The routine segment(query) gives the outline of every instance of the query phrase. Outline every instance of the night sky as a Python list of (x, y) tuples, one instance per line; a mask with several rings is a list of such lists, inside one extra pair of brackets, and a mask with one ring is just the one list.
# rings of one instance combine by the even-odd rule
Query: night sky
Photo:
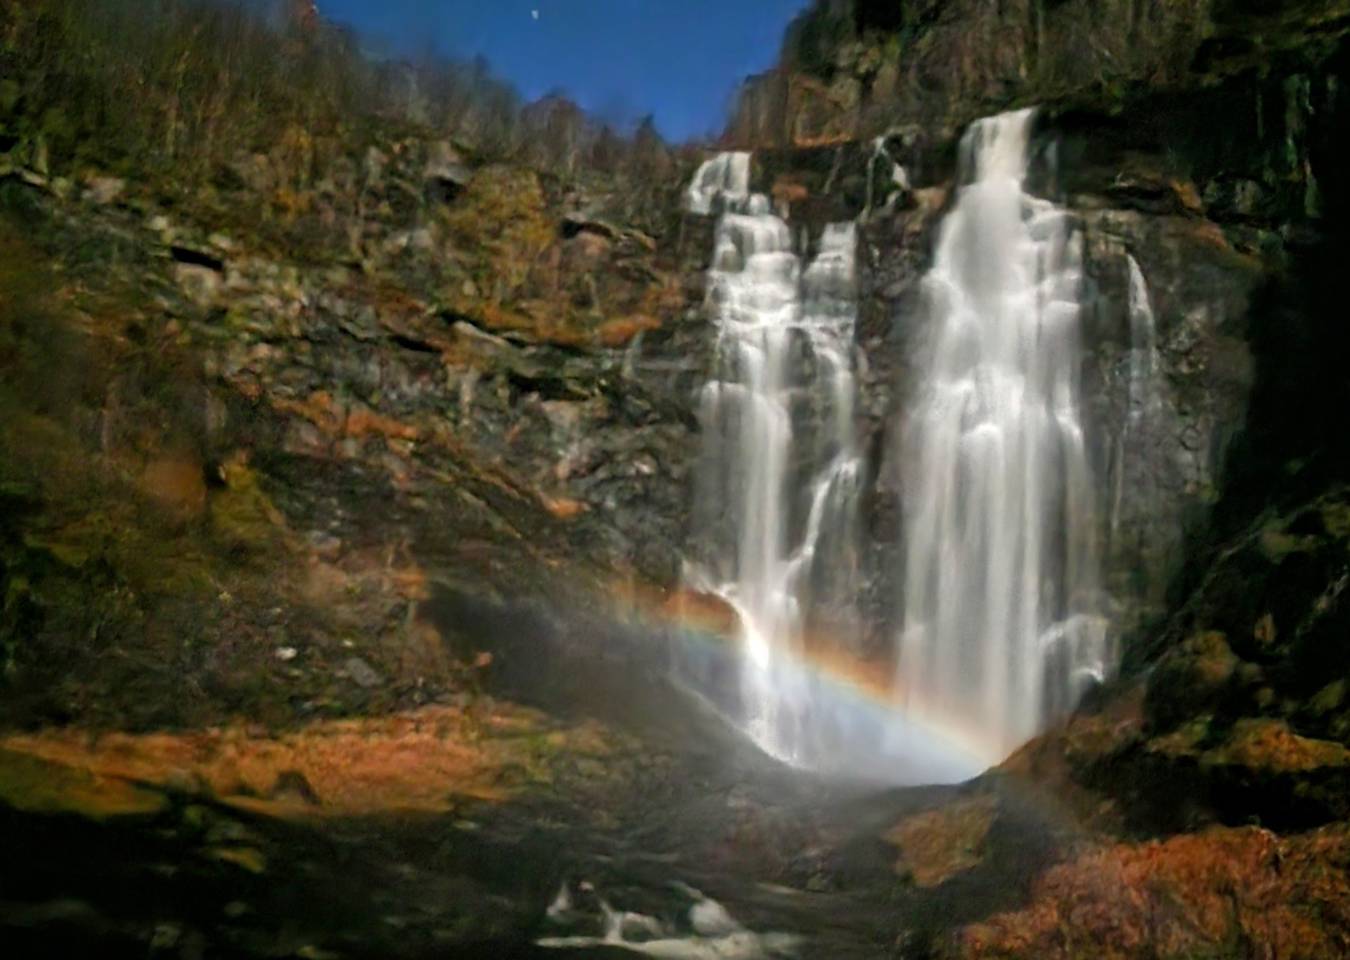
[(677, 141), (720, 132), (735, 90), (744, 76), (764, 70), (775, 63), (786, 25), (811, 0), (318, 0), (325, 18), (353, 26), (377, 49), (404, 55), (432, 53), (459, 58), (486, 57), (495, 74), (513, 83), (527, 101), (560, 89), (597, 117), (624, 126), (651, 112), (663, 136)]

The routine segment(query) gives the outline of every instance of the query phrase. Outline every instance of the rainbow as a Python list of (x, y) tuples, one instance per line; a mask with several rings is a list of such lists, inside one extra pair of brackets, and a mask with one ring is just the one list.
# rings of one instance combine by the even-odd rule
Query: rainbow
[[(972, 778), (1003, 759), (995, 743), (917, 704), (905, 704), (898, 694), (893, 664), (858, 658), (826, 636), (815, 635), (795, 649), (776, 649), (775, 664), (793, 688), (804, 691), (821, 723), (824, 741), (820, 757), (778, 757), (786, 763), (856, 779), (899, 785), (960, 782)], [(622, 594), (629, 619), (635, 616), (673, 640), (678, 684), (707, 703), (731, 725), (739, 727), (734, 702), (744, 658), (740, 618), (732, 606), (716, 596), (684, 590), (668, 594), (626, 586)]]

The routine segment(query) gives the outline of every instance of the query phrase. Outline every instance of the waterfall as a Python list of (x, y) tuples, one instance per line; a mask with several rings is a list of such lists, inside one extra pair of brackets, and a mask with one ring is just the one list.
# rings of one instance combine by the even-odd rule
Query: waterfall
[(852, 611), (857, 591), (857, 502), (860, 468), (854, 422), (855, 227), (851, 222), (826, 226), (805, 269), (788, 225), (771, 212), (768, 197), (748, 191), (750, 154), (729, 152), (709, 160), (698, 170), (686, 197), (694, 213), (720, 212), (707, 282), (707, 313), (717, 335), (713, 376), (702, 390), (700, 412), (705, 444), (700, 464), (695, 526), (708, 548), (688, 577), (694, 585), (723, 597), (739, 613), (741, 649), (738, 720), (765, 751), (792, 763), (811, 764), (818, 749), (819, 718), (811, 683), (798, 666), (810, 630), (820, 622), (836, 624), (838, 611)]
[(1107, 670), (1106, 627), (1098, 612), (1098, 520), (1079, 407), (1081, 240), (1067, 211), (1025, 193), (1032, 111), (1018, 111), (975, 122), (962, 139), (957, 200), (941, 226), (933, 265), (923, 280), (929, 318), (921, 381), (901, 438), (905, 535), (903, 622), (898, 641), (897, 687), (910, 717), (960, 731), (993, 763), (1040, 730), (1048, 718), (1071, 708), (1086, 686)]
[(1147, 285), (1137, 261), (1128, 253), (1126, 259), (1130, 278), (1128, 303), (1131, 326), (1131, 344), (1129, 390), (1129, 422), (1136, 424), (1146, 422), (1158, 404), (1156, 373), (1160, 366), (1156, 341), (1156, 323)]
[(712, 213), (715, 202), (721, 199), (728, 208), (743, 206), (749, 198), (749, 178), (750, 154), (746, 152), (729, 152), (719, 154), (701, 165), (686, 192), (686, 204), (690, 212), (706, 216)]
[(1157, 344), (1156, 323), (1145, 278), (1135, 258), (1127, 253), (1126, 260), (1129, 277), (1128, 303), (1131, 341), (1128, 356), (1127, 391), (1125, 416), (1117, 438), (1116, 456), (1113, 465), (1114, 481), (1110, 528), (1114, 536), (1119, 530), (1125, 497), (1126, 477), (1128, 473), (1137, 499), (1146, 503), (1153, 502), (1153, 496), (1142, 495), (1142, 489), (1155, 490), (1159, 478), (1146, 461), (1136, 467), (1126, 459), (1142, 444), (1149, 444), (1163, 402), (1158, 375), (1161, 365)]
[(877, 165), (888, 174), (888, 180), (880, 206), (883, 212), (895, 201), (896, 197), (910, 191), (911, 187), (908, 173), (905, 168), (894, 160), (886, 146), (887, 136), (874, 137), (872, 152), (867, 164), (866, 198), (862, 216), (864, 222), (873, 215), (876, 197), (875, 183)]

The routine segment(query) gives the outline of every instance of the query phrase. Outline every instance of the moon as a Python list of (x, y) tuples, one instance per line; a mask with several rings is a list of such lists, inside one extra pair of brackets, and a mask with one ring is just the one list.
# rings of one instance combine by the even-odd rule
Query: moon
[(540, 18), (540, 11), (537, 9), (533, 9), (531, 12), (532, 19), (538, 21)]

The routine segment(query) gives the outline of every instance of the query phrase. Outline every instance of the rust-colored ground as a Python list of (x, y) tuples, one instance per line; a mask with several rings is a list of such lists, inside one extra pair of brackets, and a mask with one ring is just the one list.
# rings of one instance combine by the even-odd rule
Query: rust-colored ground
[(145, 788), (211, 796), (237, 806), (279, 816), (324, 816), (403, 812), (449, 812), (466, 799), (500, 802), (529, 783), (549, 780), (549, 759), (561, 752), (599, 757), (607, 752), (603, 732), (589, 727), (552, 729), (534, 711), (497, 705), (490, 713), (437, 706), (386, 717), (319, 722), (293, 732), (273, 735), (241, 725), (186, 733), (110, 734), (95, 736), (76, 730), (57, 730), (0, 738), (0, 799), (19, 807), (112, 815), (153, 809)]
[(904, 818), (885, 835), (886, 841), (898, 848), (897, 873), (909, 876), (921, 887), (936, 886), (978, 864), (984, 856), (986, 839), (997, 813), (997, 799), (992, 796), (976, 796)]
[(1350, 824), (1337, 824), (1306, 834), (1282, 838), (1260, 827), (1216, 828), (1163, 841), (1102, 847), (1047, 871), (1036, 883), (1030, 906), (966, 928), (959, 936), (957, 954), (970, 958), (1092, 958), (1096, 960), (1142, 960), (1146, 958), (1247, 957), (1269, 960), (1329, 960), (1350, 956)]

